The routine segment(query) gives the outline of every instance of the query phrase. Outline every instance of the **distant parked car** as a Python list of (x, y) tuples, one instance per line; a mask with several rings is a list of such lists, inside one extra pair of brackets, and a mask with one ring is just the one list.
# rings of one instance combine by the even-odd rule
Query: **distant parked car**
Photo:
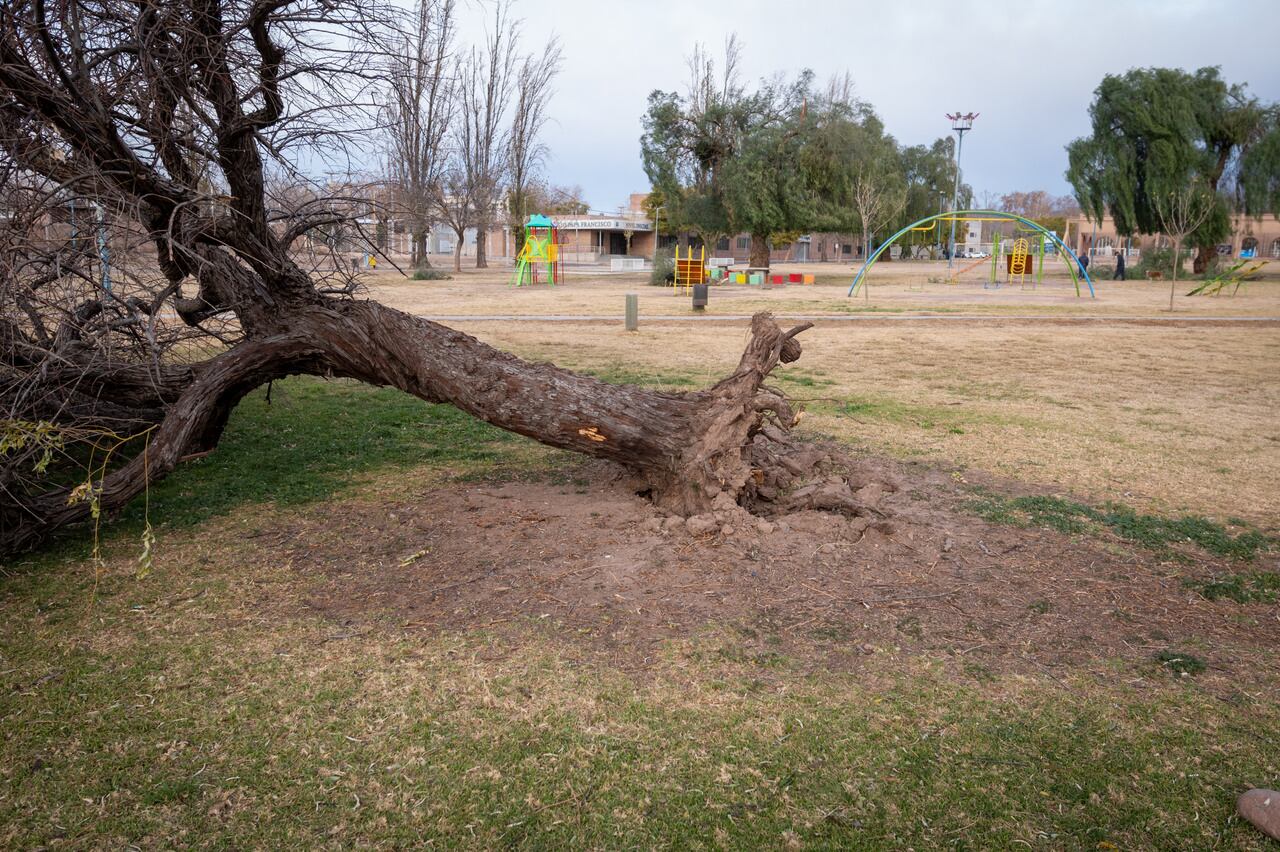
[(964, 255), (965, 258), (980, 259), (990, 257), (989, 253), (976, 249), (966, 249)]

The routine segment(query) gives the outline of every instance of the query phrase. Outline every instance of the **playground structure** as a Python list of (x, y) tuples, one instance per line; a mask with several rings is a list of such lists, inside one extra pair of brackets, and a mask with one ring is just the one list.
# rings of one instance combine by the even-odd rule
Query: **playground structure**
[[(1080, 281), (1082, 276), (1093, 299), (1097, 294), (1087, 270), (1080, 266), (1078, 257), (1055, 233), (1031, 220), (1013, 213), (987, 210), (963, 210), (930, 215), (901, 229), (886, 240), (869, 255), (853, 281), (847, 295), (852, 297), (864, 281), (871, 265), (898, 240), (911, 232), (928, 231), (941, 227), (941, 222), (972, 221), (987, 221), (1016, 222), (1024, 229), (1039, 237), (1038, 266), (1035, 282), (1039, 283), (1042, 279), (1046, 245), (1069, 260), (1066, 265), (1074, 284), (1077, 296), (1081, 296)], [(1031, 262), (1030, 241), (1023, 237), (1015, 241), (1015, 254), (1019, 240), (1024, 245), (1017, 275), (1024, 285), (1028, 266)], [(992, 269), (989, 284), (998, 286), (997, 272), (1000, 253), (998, 239), (991, 254)], [(1015, 273), (1013, 266), (1014, 254), (1004, 255), (1009, 259), (1007, 268), (1011, 277)], [(987, 260), (983, 257), (956, 274), (975, 268)]]
[(545, 264), (546, 282), (553, 286), (562, 280), (562, 269), (559, 254), (558, 230), (550, 218), (533, 213), (526, 224), (526, 235), (525, 242), (517, 257), (512, 284), (517, 287), (539, 283), (539, 266)]
[(1008, 259), (1007, 268), (1011, 283), (1015, 275), (1021, 284), (1025, 282), (1025, 275), (1028, 263), (1029, 246), (1026, 237), (1020, 237), (1015, 240), (1012, 252)]
[(682, 258), (679, 246), (675, 249), (673, 285), (675, 295), (680, 295), (682, 287), (685, 295), (689, 294), (695, 284), (701, 284), (707, 281), (708, 275), (705, 260), (705, 247), (699, 247), (697, 255), (695, 259), (692, 246), (687, 248), (687, 256)]

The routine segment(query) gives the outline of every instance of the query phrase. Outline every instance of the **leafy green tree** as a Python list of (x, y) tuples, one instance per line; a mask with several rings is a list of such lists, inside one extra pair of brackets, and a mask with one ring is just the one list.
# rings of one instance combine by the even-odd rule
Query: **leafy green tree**
[(886, 134), (882, 122), (866, 104), (827, 103), (819, 105), (800, 161), (813, 197), (814, 221), (819, 230), (862, 234), (865, 252), (870, 253), (873, 234), (889, 228), (901, 213), (907, 201), (908, 187), (899, 148), (892, 136)]
[(752, 235), (752, 264), (768, 264), (768, 240), (771, 233), (807, 227), (803, 182), (792, 174), (797, 147), (802, 141), (806, 100), (812, 75), (806, 71), (790, 85), (777, 78), (763, 82), (755, 92), (748, 91), (738, 77), (741, 47), (733, 36), (726, 43), (722, 68), (699, 46), (690, 60), (691, 78), (685, 94), (657, 91), (650, 95), (641, 142), (644, 167), (654, 190), (661, 193), (670, 227), (695, 233), (709, 244), (722, 235), (746, 231)]
[(750, 266), (769, 266), (770, 239), (773, 235), (791, 232), (807, 227), (814, 219), (809, 190), (801, 171), (795, 168), (804, 144), (804, 121), (800, 109), (782, 121), (756, 129), (745, 138), (740, 153), (725, 166), (722, 179), (722, 197), (729, 221), (735, 231), (745, 231), (751, 235)]
[[(900, 154), (903, 172), (907, 187), (904, 209), (894, 227), (901, 227), (947, 209), (951, 202), (955, 176), (955, 141), (952, 136), (936, 139), (930, 146), (919, 145), (903, 148)], [(937, 242), (936, 232), (926, 233), (910, 233), (905, 239), (905, 245)], [(959, 188), (960, 209), (971, 208), (973, 192), (970, 186), (962, 182)]]
[(1069, 169), (1066, 174), (1085, 213), (1098, 220), (1109, 211), (1121, 235), (1160, 233), (1157, 199), (1166, 199), (1197, 183), (1213, 193), (1213, 207), (1187, 238), (1197, 249), (1193, 270), (1202, 274), (1216, 254), (1215, 245), (1230, 234), (1232, 206), (1255, 215), (1279, 213), (1280, 141), (1276, 141), (1277, 109), (1259, 104), (1242, 86), (1225, 83), (1217, 68), (1202, 68), (1192, 74), (1175, 68), (1133, 69), (1123, 75), (1106, 75), (1097, 89), (1091, 108), (1092, 134), (1068, 144)]

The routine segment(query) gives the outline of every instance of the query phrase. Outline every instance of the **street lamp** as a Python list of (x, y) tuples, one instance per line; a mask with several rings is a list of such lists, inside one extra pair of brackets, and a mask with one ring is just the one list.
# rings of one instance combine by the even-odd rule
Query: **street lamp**
[(954, 214), (958, 211), (958, 190), (960, 179), (960, 157), (962, 150), (964, 133), (972, 128), (973, 121), (978, 117), (977, 113), (962, 114), (958, 112), (945, 115), (952, 123), (952, 129), (957, 133), (959, 140), (957, 147), (955, 162), (955, 178), (951, 211), (952, 215), (948, 263), (948, 269), (952, 268), (956, 247), (955, 233), (956, 223)]

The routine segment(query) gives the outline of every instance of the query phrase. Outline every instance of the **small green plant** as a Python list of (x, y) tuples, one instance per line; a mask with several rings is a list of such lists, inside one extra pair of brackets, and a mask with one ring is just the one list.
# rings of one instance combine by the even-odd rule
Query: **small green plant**
[(1207, 667), (1203, 660), (1189, 653), (1171, 650), (1166, 650), (1158, 653), (1156, 657), (1157, 662), (1171, 673), (1180, 677), (1194, 676), (1203, 672)]
[(1238, 574), (1217, 576), (1205, 579), (1184, 581), (1187, 586), (1196, 590), (1205, 598), (1212, 601), (1227, 599), (1243, 604), (1248, 603), (1270, 603), (1280, 599), (1280, 573), (1270, 572), (1247, 572)]
[(1151, 277), (1152, 272), (1162, 279), (1168, 279), (1172, 277), (1174, 263), (1173, 259), (1174, 255), (1172, 248), (1151, 248), (1143, 251), (1140, 261), (1129, 272), (1130, 277), (1137, 278)]
[(1048, 614), (1053, 608), (1052, 604), (1049, 600), (1040, 599), (1030, 603), (1027, 608), (1032, 612), (1039, 615)]
[(442, 270), (427, 267), (415, 269), (412, 275), (412, 280), (419, 281), (452, 280), (452, 276)]
[(657, 251), (650, 277), (650, 284), (654, 286), (662, 286), (668, 284), (674, 275), (674, 261), (673, 252), (669, 249)]

